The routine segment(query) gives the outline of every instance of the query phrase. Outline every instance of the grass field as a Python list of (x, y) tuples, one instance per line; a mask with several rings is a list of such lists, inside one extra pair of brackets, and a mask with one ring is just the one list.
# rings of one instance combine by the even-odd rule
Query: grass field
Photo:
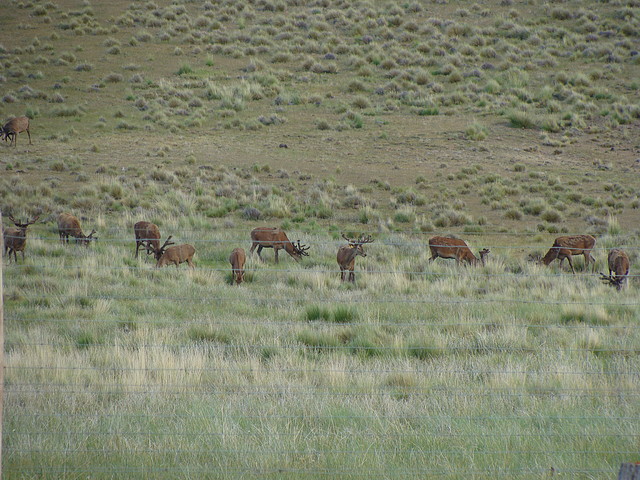
[[(2, 467), (5, 478), (614, 478), (622, 462), (638, 462), (640, 347), (638, 289), (640, 127), (640, 17), (636, 1), (306, 1), (9, 1), (0, 20), (0, 122), (19, 115), (30, 116), (32, 145), (21, 132), (16, 147), (0, 143), (0, 204), (5, 228), (13, 225), (5, 216), (40, 219), (29, 228), (24, 260), (4, 259), (5, 370)], [(263, 250), (264, 263), (249, 255), (245, 284), (232, 286), (228, 255), (234, 247), (250, 248), (250, 229), (261, 225), (281, 227), (311, 250), (299, 263), (282, 252), (276, 265), (271, 250)], [(196, 246), (195, 267), (154, 269), (151, 257), (134, 258), (133, 224), (141, 219), (157, 223), (164, 238)], [(545, 253), (559, 234), (595, 235), (596, 272), (586, 271), (579, 257), (576, 276), (556, 261), (546, 268), (528, 259)], [(459, 266), (452, 260), (429, 260), (428, 238), (453, 234), (466, 240), (474, 253), (486, 247), (492, 251), (485, 266)], [(365, 258), (357, 258), (355, 285), (340, 282), (336, 253), (342, 235), (373, 235)], [(632, 259), (630, 284), (620, 292), (600, 281), (609, 248), (623, 248)], [(96, 230), (99, 240), (87, 248), (59, 243), (55, 217), (64, 210), (79, 216), (85, 233)]]

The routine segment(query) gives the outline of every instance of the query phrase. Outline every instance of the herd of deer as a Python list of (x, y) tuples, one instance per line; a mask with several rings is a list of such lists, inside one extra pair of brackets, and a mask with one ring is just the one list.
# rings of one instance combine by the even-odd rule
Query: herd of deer
[[(136, 243), (135, 257), (138, 258), (140, 247), (144, 247), (147, 254), (154, 254), (157, 268), (169, 265), (177, 266), (185, 262), (194, 269), (193, 259), (196, 249), (190, 244), (175, 245), (170, 235), (162, 245), (159, 227), (151, 222), (141, 221), (133, 225)], [(537, 260), (542, 264), (547, 265), (558, 258), (561, 266), (566, 258), (574, 275), (575, 271), (572, 262), (572, 255), (584, 255), (586, 268), (592, 263), (595, 272), (595, 260), (591, 253), (595, 246), (596, 240), (592, 235), (559, 236), (545, 255)], [(282, 249), (297, 261), (308, 254), (309, 246), (292, 243), (283, 230), (276, 227), (258, 227), (251, 231), (251, 255), (257, 247), (257, 255), (262, 261), (261, 252), (264, 248), (274, 248), (275, 262), (278, 263), (278, 251)], [(430, 262), (438, 258), (455, 259), (459, 265), (464, 262), (470, 265), (484, 264), (490, 249), (479, 250), (479, 258), (475, 256), (464, 241), (460, 239), (440, 236), (429, 238)], [(370, 235), (363, 235), (355, 240), (341, 234), (348, 243), (339, 247), (336, 258), (341, 272), (341, 280), (355, 282), (354, 265), (357, 256), (367, 257), (363, 246), (374, 241)], [(12, 215), (7, 215), (16, 227), (3, 228), (4, 254), (10, 258), (12, 253), (17, 263), (17, 252), (21, 252), (24, 261), (24, 252), (26, 245), (27, 228), (38, 220), (38, 215), (24, 224), (14, 219)], [(630, 261), (628, 256), (622, 249), (614, 248), (608, 254), (609, 275), (601, 274), (601, 279), (619, 289), (626, 285), (630, 268)], [(61, 213), (57, 218), (59, 236), (62, 243), (69, 243), (69, 237), (74, 237), (77, 243), (87, 246), (92, 240), (97, 240), (94, 229), (88, 236), (83, 233), (78, 218), (68, 213)], [(235, 248), (229, 258), (232, 269), (232, 282), (239, 284), (243, 282), (246, 254), (243, 248)]]

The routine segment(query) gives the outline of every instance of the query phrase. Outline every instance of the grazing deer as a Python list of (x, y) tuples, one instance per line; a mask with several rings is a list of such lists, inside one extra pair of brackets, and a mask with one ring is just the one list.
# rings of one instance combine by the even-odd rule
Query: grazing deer
[(343, 245), (339, 247), (337, 254), (337, 262), (339, 265), (341, 272), (341, 281), (345, 281), (347, 276), (346, 273), (349, 272), (348, 277), (348, 281), (355, 283), (355, 274), (354, 272), (355, 260), (357, 256), (366, 257), (366, 253), (363, 248), (363, 244), (372, 243), (371, 235), (366, 236), (362, 235), (359, 239), (355, 240), (349, 239), (343, 232), (342, 236), (348, 243), (348, 245)]
[(25, 116), (16, 117), (8, 121), (2, 128), (1, 134), (3, 134), (6, 140), (11, 139), (10, 145), (17, 146), (17, 134), (26, 131), (28, 135), (29, 139), (29, 144), (32, 145), (31, 141), (29, 129), (29, 118)]
[(560, 259), (560, 267), (566, 257), (573, 273), (575, 274), (575, 270), (572, 264), (572, 255), (584, 255), (585, 261), (585, 268), (588, 268), (590, 262), (593, 262), (593, 268), (595, 272), (595, 258), (590, 254), (596, 243), (596, 239), (590, 235), (578, 235), (576, 236), (562, 236), (555, 239), (553, 245), (541, 260), (544, 265), (549, 265), (554, 259)]
[(187, 262), (190, 268), (195, 268), (195, 267), (192, 261), (195, 253), (195, 248), (189, 244), (184, 244), (173, 246), (166, 248), (169, 245), (173, 245), (174, 243), (169, 241), (173, 236), (169, 236), (163, 245), (154, 251), (156, 260), (157, 258), (156, 269), (168, 265), (175, 264), (177, 269), (181, 263)]
[(273, 248), (275, 255), (275, 263), (278, 263), (278, 250), (283, 249), (298, 262), (302, 256), (308, 256), (307, 250), (311, 247), (300, 244), (300, 240), (295, 246), (288, 238), (282, 229), (275, 227), (257, 227), (251, 231), (252, 245), (250, 249), (251, 254), (257, 246), (257, 252), (260, 260), (263, 260), (261, 256), (261, 250), (264, 248)]
[(14, 223), (15, 227), (11, 227), (3, 230), (4, 254), (9, 256), (9, 260), (12, 252), (14, 256), (14, 262), (17, 262), (17, 251), (21, 252), (23, 261), (24, 261), (24, 252), (26, 245), (26, 239), (27, 227), (33, 224), (38, 220), (39, 216), (35, 216), (32, 221), (27, 221), (27, 223), (21, 223), (15, 220), (11, 214), (6, 216)]
[(58, 217), (57, 221), (59, 234), (61, 243), (68, 243), (70, 236), (76, 238), (76, 243), (80, 243), (86, 246), (93, 240), (97, 240), (97, 237), (93, 237), (97, 230), (92, 230), (88, 236), (83, 234), (78, 218), (71, 214), (67, 213), (61, 213)]
[(229, 258), (229, 261), (232, 267), (232, 285), (235, 280), (237, 286), (244, 281), (244, 267), (246, 259), (246, 255), (243, 248), (235, 248), (232, 252)]
[(484, 267), (485, 261), (485, 257), (490, 253), (490, 249), (484, 249), (479, 251), (480, 260), (475, 256), (463, 240), (449, 237), (436, 236), (429, 239), (429, 248), (432, 255), (429, 261), (432, 261), (439, 257), (447, 259), (455, 259), (459, 265), (463, 261), (475, 266), (480, 261)]
[(609, 251), (608, 258), (608, 263), (609, 275), (607, 276), (601, 273), (601, 279), (606, 282), (614, 286), (619, 290), (628, 284), (628, 277), (630, 269), (630, 261), (628, 255), (621, 249), (614, 248)]
[(158, 226), (150, 222), (144, 221), (139, 221), (134, 226), (134, 231), (136, 242), (135, 258), (138, 258), (139, 248), (144, 245), (145, 246), (147, 255), (151, 253), (155, 253), (160, 247), (160, 241), (161, 235)]

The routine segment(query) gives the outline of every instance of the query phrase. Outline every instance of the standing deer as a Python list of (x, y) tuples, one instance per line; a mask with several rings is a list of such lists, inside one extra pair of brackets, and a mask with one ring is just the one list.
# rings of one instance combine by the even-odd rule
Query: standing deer
[(61, 213), (58, 217), (57, 221), (59, 234), (61, 243), (68, 243), (70, 236), (76, 238), (76, 243), (80, 243), (86, 246), (93, 240), (97, 240), (97, 237), (93, 237), (97, 230), (92, 230), (88, 236), (83, 234), (78, 218), (71, 214), (67, 213)]
[(244, 281), (244, 267), (246, 259), (246, 255), (243, 248), (235, 248), (232, 252), (229, 258), (230, 263), (232, 268), (232, 285), (234, 280), (238, 286)]
[(628, 284), (628, 277), (630, 269), (630, 261), (628, 255), (621, 249), (614, 248), (609, 251), (608, 258), (608, 263), (609, 275), (607, 276), (601, 273), (601, 279), (606, 282), (614, 286), (619, 290)]
[(15, 148), (17, 145), (17, 134), (26, 131), (28, 135), (29, 139), (29, 144), (32, 145), (31, 141), (29, 129), (29, 118), (25, 116), (16, 117), (8, 121), (2, 128), (1, 134), (4, 135), (5, 139), (11, 139), (10, 145), (13, 144)]
[(485, 261), (485, 257), (490, 253), (490, 249), (484, 249), (479, 251), (480, 260), (475, 256), (463, 240), (449, 237), (436, 236), (429, 239), (429, 248), (432, 255), (429, 261), (432, 261), (439, 257), (447, 259), (455, 259), (458, 264), (464, 261), (472, 265), (476, 265), (480, 261), (484, 267)]
[(544, 265), (549, 265), (554, 259), (559, 259), (561, 265), (566, 257), (573, 273), (575, 274), (575, 270), (572, 264), (572, 255), (584, 255), (585, 261), (585, 268), (588, 268), (590, 262), (593, 262), (593, 268), (595, 272), (595, 258), (590, 254), (596, 243), (596, 239), (590, 235), (577, 235), (575, 236), (562, 236), (555, 239), (553, 245), (541, 260)]
[(187, 262), (190, 268), (195, 268), (195, 267), (192, 261), (195, 253), (195, 248), (189, 244), (184, 244), (173, 246), (166, 248), (169, 245), (173, 245), (174, 243), (169, 241), (173, 236), (169, 236), (163, 245), (154, 251), (156, 260), (157, 258), (156, 268), (159, 268), (168, 265), (174, 264), (177, 269), (181, 263)]
[(371, 235), (366, 236), (362, 235), (359, 239), (355, 240), (349, 239), (343, 232), (342, 236), (348, 243), (348, 245), (343, 245), (339, 247), (337, 254), (337, 262), (339, 265), (341, 272), (341, 281), (346, 281), (347, 277), (346, 273), (349, 272), (348, 277), (349, 282), (355, 283), (355, 274), (354, 272), (355, 260), (357, 256), (367, 257), (362, 245), (372, 242)]
[(273, 248), (275, 255), (275, 263), (278, 263), (278, 250), (283, 249), (298, 262), (302, 256), (308, 256), (307, 250), (311, 247), (300, 244), (300, 240), (295, 246), (288, 238), (282, 229), (275, 227), (257, 227), (251, 231), (252, 245), (250, 249), (251, 254), (257, 246), (257, 252), (260, 260), (263, 260), (261, 256), (261, 250), (264, 248)]
[(14, 256), (14, 262), (17, 262), (17, 252), (21, 251), (23, 262), (24, 260), (24, 252), (26, 245), (26, 239), (27, 227), (33, 224), (38, 220), (39, 216), (35, 216), (32, 221), (27, 221), (27, 223), (21, 223), (15, 220), (11, 214), (6, 216), (14, 223), (15, 227), (10, 227), (3, 230), (4, 254), (9, 256), (9, 260), (12, 252)]
[(146, 254), (155, 253), (160, 247), (160, 241), (161, 235), (158, 226), (150, 222), (144, 221), (139, 221), (134, 226), (134, 231), (136, 242), (135, 258), (138, 258), (139, 248), (144, 245), (146, 249)]

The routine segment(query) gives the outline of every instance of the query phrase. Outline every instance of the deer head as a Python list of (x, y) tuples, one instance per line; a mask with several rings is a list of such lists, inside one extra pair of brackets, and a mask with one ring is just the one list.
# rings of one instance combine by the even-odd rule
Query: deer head
[(620, 276), (606, 275), (600, 272), (600, 280), (612, 286), (616, 287), (617, 290), (622, 290), (623, 285), (626, 279), (626, 276)]
[(363, 245), (366, 244), (374, 242), (370, 235), (365, 236), (364, 234), (360, 236), (361, 237), (357, 239), (352, 239), (348, 237), (342, 232), (342, 238), (346, 240), (351, 248), (356, 248), (359, 254), (364, 257), (367, 254), (364, 252)]
[(170, 241), (172, 237), (171, 234), (160, 248), (154, 251), (154, 256), (156, 260), (159, 260), (162, 256), (167, 246), (174, 245), (175, 243)]
[(479, 251), (480, 259), (480, 260), (483, 266), (485, 263), (485, 259), (488, 255), (490, 252), (490, 250), (486, 248), (483, 249)]
[(301, 256), (308, 256), (310, 255), (307, 253), (307, 249), (308, 251), (310, 247), (311, 246), (301, 245), (300, 240), (297, 240), (297, 245), (296, 245), (292, 243), (295, 253)]

